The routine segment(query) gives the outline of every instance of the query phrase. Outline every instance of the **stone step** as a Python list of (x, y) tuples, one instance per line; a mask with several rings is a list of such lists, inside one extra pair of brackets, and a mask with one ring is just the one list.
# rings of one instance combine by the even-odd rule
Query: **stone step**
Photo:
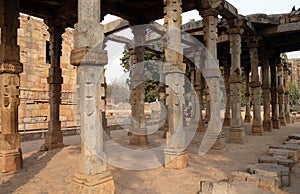
[(269, 149), (283, 149), (287, 150), (296, 151), (298, 154), (298, 161), (300, 158), (300, 146), (297, 144), (282, 144), (284, 145), (279, 145), (273, 146), (275, 145), (269, 146)]
[(296, 163), (298, 160), (298, 153), (295, 151), (283, 149), (270, 149), (270, 147), (267, 151), (267, 154), (271, 156), (280, 157), (286, 158), (289, 159), (293, 159)]
[[(267, 189), (265, 190), (261, 188), (259, 188), (257, 184), (252, 182), (238, 181), (229, 182), (225, 181), (221, 181), (216, 183), (208, 182), (204, 182), (204, 181), (200, 183), (200, 189), (199, 194), (242, 194), (240, 193), (247, 194), (252, 194), (256, 193), (263, 194), (274, 194), (274, 192)], [(262, 183), (264, 184), (263, 180)]]
[(259, 163), (272, 163), (285, 166), (289, 168), (291, 170), (292, 167), (294, 166), (295, 162), (294, 160), (284, 158), (280, 157), (268, 156), (262, 155), (264, 156), (260, 156), (258, 160)]
[(284, 187), (290, 186), (290, 170), (289, 168), (282, 165), (279, 165), (271, 163), (257, 163), (255, 164), (247, 165), (246, 168), (246, 172), (248, 172), (251, 174), (257, 174), (266, 177), (277, 177), (279, 181), (278, 184), (279, 188)]
[(296, 140), (300, 140), (300, 134), (290, 134), (287, 139), (287, 140), (292, 139)]
[(284, 142), (284, 144), (295, 144), (300, 145), (300, 140), (297, 140), (291, 139), (289, 140)]

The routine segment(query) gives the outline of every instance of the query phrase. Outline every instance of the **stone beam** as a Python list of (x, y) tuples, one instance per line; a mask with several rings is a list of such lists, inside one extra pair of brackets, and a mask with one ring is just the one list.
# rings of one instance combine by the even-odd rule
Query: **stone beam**
[(119, 19), (114, 21), (113, 21), (104, 25), (104, 35), (107, 36), (114, 33), (122, 30), (129, 27), (129, 22), (125, 20), (121, 19)]
[(282, 24), (275, 26), (273, 26), (261, 29), (261, 30), (258, 32), (264, 36), (269, 35), (270, 35), (274, 36), (275, 34), (288, 33), (300, 33), (300, 22), (296, 22), (298, 23), (292, 23)]
[(106, 37), (107, 39), (115, 42), (127, 44), (131, 44), (132, 42), (133, 41), (125, 37), (119, 36), (114, 34), (110, 34), (110, 35)]

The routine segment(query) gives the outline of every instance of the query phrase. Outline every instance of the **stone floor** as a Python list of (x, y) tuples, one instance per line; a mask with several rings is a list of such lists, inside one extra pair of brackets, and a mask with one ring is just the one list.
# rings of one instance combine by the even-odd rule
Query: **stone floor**
[[(200, 156), (197, 154), (203, 134), (197, 133), (192, 143), (188, 148), (190, 160), (190, 166), (183, 170), (167, 170), (162, 167), (158, 167), (154, 169), (141, 171), (136, 171), (120, 169), (110, 166), (115, 182), (116, 194), (146, 193), (153, 194), (195, 194), (199, 189), (199, 185), (200, 181), (217, 181), (226, 178), (232, 171), (244, 171), (245, 165), (257, 162), (257, 158), (264, 153), (265, 153), (268, 145), (280, 145), (285, 140), (286, 136), (292, 133), (300, 133), (300, 123), (296, 123), (272, 132), (268, 132), (263, 136), (254, 136), (248, 135), (244, 145), (228, 144), (226, 149), (221, 153), (210, 153)], [(0, 174), (0, 194), (14, 193), (31, 194), (71, 193), (72, 179), (74, 172), (76, 172), (78, 155), (80, 151), (79, 142), (81, 137), (77, 136), (65, 137), (66, 148), (45, 152), (39, 152), (38, 149), (44, 140), (40, 140), (22, 143), (22, 147), (24, 155), (24, 168), (21, 172), (14, 173)], [(291, 186), (283, 189), (282, 193), (287, 193), (300, 194), (300, 165), (299, 163), (294, 166), (291, 174), (292, 182)], [(113, 135), (118, 143), (125, 145), (130, 139), (125, 134), (125, 132), (115, 131)], [(150, 136), (150, 143), (153, 140), (163, 143), (164, 139), (159, 139), (158, 136)], [(249, 135), (250, 132), (250, 126), (246, 124), (246, 130)], [(225, 128), (225, 133), (228, 133), (228, 128)]]

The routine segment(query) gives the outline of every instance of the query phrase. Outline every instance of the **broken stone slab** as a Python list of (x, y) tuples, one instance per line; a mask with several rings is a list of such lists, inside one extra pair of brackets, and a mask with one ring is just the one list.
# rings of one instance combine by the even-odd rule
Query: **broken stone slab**
[(284, 142), (284, 144), (295, 144), (300, 145), (300, 140), (297, 140), (291, 139), (289, 140)]
[(277, 193), (279, 186), (279, 178), (277, 177), (267, 177), (257, 174), (252, 174), (245, 172), (232, 172), (228, 178), (228, 182), (243, 181), (249, 182), (255, 184), (256, 186), (266, 190), (269, 190), (274, 192)]
[(295, 151), (298, 153), (298, 161), (300, 158), (300, 146), (297, 144), (282, 144), (284, 145), (269, 146), (269, 149), (284, 149), (288, 150)]
[(260, 188), (254, 183), (242, 181), (237, 181), (229, 182), (225, 181), (221, 181), (216, 183), (206, 182), (201, 182), (200, 185), (200, 189), (199, 194), (241, 194), (239, 193), (248, 194), (258, 193), (261, 194), (274, 194), (274, 192), (266, 190), (264, 190)]
[(248, 165), (246, 167), (246, 172), (248, 172), (251, 174), (257, 174), (266, 177), (278, 177), (279, 179), (278, 185), (280, 189), (282, 187), (286, 187), (290, 185), (290, 170), (289, 168), (282, 165), (279, 165), (271, 163), (258, 163), (254, 164)]
[(296, 163), (298, 160), (298, 152), (290, 150), (282, 149), (270, 149), (270, 148), (267, 150), (267, 154), (272, 156), (285, 157), (288, 159), (293, 159)]
[(287, 139), (287, 140), (292, 139), (296, 140), (300, 140), (300, 134), (290, 134)]
[(281, 157), (267, 156), (260, 156), (258, 160), (259, 163), (272, 163), (285, 166), (289, 168), (290, 169), (294, 166), (295, 162), (294, 160), (289, 159)]

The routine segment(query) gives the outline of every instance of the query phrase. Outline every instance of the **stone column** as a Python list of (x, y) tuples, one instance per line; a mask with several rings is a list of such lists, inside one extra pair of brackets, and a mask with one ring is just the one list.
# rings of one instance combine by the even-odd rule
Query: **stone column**
[(144, 43), (146, 33), (146, 29), (140, 28), (131, 28), (134, 35), (134, 43), (133, 48), (129, 50), (131, 63), (132, 67), (130, 75), (131, 76), (130, 81), (130, 88), (131, 92), (130, 96), (131, 112), (132, 118), (130, 131), (132, 135), (131, 136), (130, 144), (137, 145), (144, 145), (148, 143), (147, 130), (146, 131), (145, 120), (144, 110), (145, 90), (144, 91), (145, 83), (145, 77), (144, 62), (143, 64), (145, 50), (143, 46), (143, 41)]
[(224, 118), (223, 126), (227, 126), (227, 127), (231, 126), (231, 105), (230, 84), (230, 64), (226, 61), (230, 61), (228, 59), (224, 58), (223, 60), (225, 61), (224, 66), (224, 77), (226, 93), (226, 104)]
[(271, 95), (272, 113), (272, 128), (275, 129), (279, 129), (280, 127), (280, 123), (278, 117), (278, 95), (277, 82), (277, 78), (276, 61), (277, 55), (270, 55), (269, 58), (270, 65), (271, 81)]
[(261, 84), (259, 80), (258, 69), (259, 59), (258, 52), (258, 48), (259, 46), (258, 41), (259, 41), (257, 37), (250, 37), (248, 40), (248, 46), (250, 49), (250, 53), (251, 73), (251, 80), (250, 84), (251, 90), (253, 109), (252, 134), (255, 135), (263, 135), (264, 133), (262, 126), (262, 121), (260, 111), (261, 104), (260, 91)]
[(210, 90), (208, 86), (207, 87), (207, 83), (205, 83), (205, 87), (204, 91), (205, 97), (205, 101), (206, 105), (205, 112), (204, 122), (207, 124), (210, 120), (211, 110), (210, 112), (211, 105), (211, 101)]
[(203, 108), (203, 90), (204, 92), (203, 85), (203, 81), (201, 73), (200, 68), (199, 68), (202, 61), (201, 59), (203, 58), (201, 53), (195, 53), (195, 62), (197, 66), (196, 65), (195, 72), (195, 80), (194, 87), (196, 94), (198, 98), (199, 106), (198, 104), (200, 114), (199, 117), (198, 126), (197, 131), (200, 132), (204, 132), (205, 130), (205, 124), (203, 118), (202, 112)]
[(241, 85), (242, 81), (241, 64), (241, 51), (242, 53), (241, 47), (242, 35), (244, 31), (239, 25), (239, 20), (232, 22), (234, 27), (229, 30), (230, 38), (230, 51), (231, 57), (230, 82), (230, 90), (231, 102), (232, 116), (231, 125), (230, 129), (229, 142), (234, 143), (244, 143), (245, 139), (245, 130), (242, 126), (241, 107)]
[(99, 85), (97, 87), (98, 91), (99, 89), (98, 99), (100, 102), (96, 104), (100, 104), (99, 111), (100, 111), (99, 115), (100, 114), (102, 118), (102, 124), (104, 131), (107, 134), (104, 134), (104, 138), (109, 138), (111, 137), (110, 128), (109, 130), (106, 116), (106, 103), (107, 105), (106, 96), (106, 88), (107, 90), (106, 78), (104, 73), (104, 71), (102, 76), (101, 74)]
[[(160, 68), (160, 76), (159, 91), (160, 103), (161, 109), (160, 126), (160, 130), (164, 132), (163, 134), (163, 138), (167, 138), (166, 137), (168, 129), (167, 110), (165, 109), (166, 107), (166, 88), (165, 79), (165, 75), (163, 72), (163, 67), (164, 63), (161, 64), (159, 68)], [(163, 53), (161, 56), (160, 54), (160, 59), (163, 63), (165, 57), (164, 57)], [(166, 110), (165, 111), (165, 112), (162, 111)]]
[(245, 74), (245, 115), (244, 122), (250, 123), (251, 121), (251, 112), (250, 95), (250, 90), (249, 81), (250, 83), (249, 79), (250, 67), (246, 65), (245, 66), (244, 72)]
[(284, 103), (284, 93), (285, 93), (284, 89), (283, 68), (283, 59), (280, 57), (277, 62), (277, 69), (278, 83), (278, 94), (279, 112), (279, 117), (280, 125), (282, 126), (286, 126), (285, 112)]
[(262, 82), (263, 96), (264, 118), (263, 116), (263, 130), (266, 131), (272, 131), (271, 121), (270, 112), (270, 85), (269, 80), (270, 76), (269, 71), (269, 54), (267, 51), (263, 51), (261, 57), (262, 72), (263, 76)]
[(285, 59), (283, 68), (284, 76), (284, 92), (285, 90), (284, 94), (285, 98), (284, 96), (285, 101), (284, 102), (285, 106), (284, 104), (285, 110), (285, 115), (286, 123), (289, 124), (291, 123), (290, 111), (289, 96), (289, 77), (288, 73), (289, 69), (288, 64), (289, 66), (287, 59), (286, 61)]
[[(98, 98), (97, 93), (97, 85), (101, 80), (100, 76), (103, 76), (104, 66), (108, 62), (106, 50), (102, 50), (103, 45), (104, 33), (103, 25), (100, 24), (101, 11), (100, 6), (101, 2), (98, 0), (78, 0), (78, 22), (75, 26), (74, 35), (74, 49), (71, 53), (71, 65), (79, 66), (77, 70), (77, 79), (79, 87), (79, 97), (78, 104), (80, 116), (81, 128), (81, 153), (79, 157), (79, 164), (78, 171), (75, 175), (73, 189), (72, 193), (101, 193), (114, 194), (114, 182), (111, 174), (106, 165), (105, 154), (103, 150), (103, 123), (101, 115), (98, 114), (98, 110), (104, 109), (95, 106)], [(104, 97), (103, 89), (100, 89), (100, 100)]]
[(15, 0), (10, 1), (4, 0), (0, 0), (0, 26), (1, 30), (0, 53), (0, 106), (2, 126), (0, 137), (0, 172), (6, 172), (15, 171), (22, 168), (22, 152), (20, 146), (20, 136), (18, 132), (18, 108), (20, 101), (19, 96), (20, 78), (19, 74), (23, 72), (23, 65), (20, 61), (19, 47), (17, 44), (17, 30), (20, 24), (18, 19), (19, 15), (18, 8), (19, 10), (19, 1)]
[(60, 26), (59, 23), (53, 23), (48, 23), (49, 28), (48, 30), (50, 34), (50, 42), (51, 62), (51, 66), (49, 70), (49, 76), (47, 80), (49, 85), (49, 94), (50, 114), (50, 118), (48, 124), (48, 132), (46, 133), (45, 142), (42, 146), (40, 150), (50, 150), (64, 147), (63, 140), (63, 135), (61, 129), (61, 124), (59, 116), (60, 116), (61, 90), (61, 84), (63, 83), (62, 70), (60, 67), (60, 59), (62, 52), (62, 35), (64, 31), (64, 26)]
[[(218, 15), (218, 11), (214, 9), (208, 9), (200, 11), (201, 16), (203, 17), (203, 21), (204, 29), (203, 28), (204, 36), (204, 40), (207, 51), (205, 61), (204, 69), (205, 73), (205, 77), (207, 84), (210, 88), (210, 96), (207, 100), (207, 110), (209, 114), (209, 119), (213, 119), (213, 123), (210, 124), (217, 128), (222, 126), (220, 112), (221, 104), (218, 103), (220, 99), (220, 83), (221, 75), (219, 69), (212, 67), (212, 63), (216, 63), (217, 68), (219, 68), (219, 62), (217, 58), (217, 40), (218, 36), (217, 29)], [(211, 149), (216, 150), (221, 150), (226, 147), (225, 142), (225, 136), (222, 130), (218, 135), (216, 131), (210, 131), (211, 134), (208, 134), (209, 138), (217, 138)], [(210, 118), (213, 114), (214, 118)]]
[(183, 117), (184, 95), (184, 75), (186, 66), (183, 62), (183, 50), (181, 46), (181, 33), (180, 29), (182, 18), (181, 20), (182, 8), (182, 0), (164, 0), (164, 22), (167, 27), (167, 44), (165, 49), (165, 53), (166, 65), (164, 65), (164, 69), (166, 84), (167, 85), (166, 92), (166, 101), (168, 112), (168, 122), (169, 130), (167, 133), (167, 146), (165, 150), (165, 168), (170, 169), (182, 169), (188, 166), (188, 155), (185, 149), (185, 133), (183, 130)]

